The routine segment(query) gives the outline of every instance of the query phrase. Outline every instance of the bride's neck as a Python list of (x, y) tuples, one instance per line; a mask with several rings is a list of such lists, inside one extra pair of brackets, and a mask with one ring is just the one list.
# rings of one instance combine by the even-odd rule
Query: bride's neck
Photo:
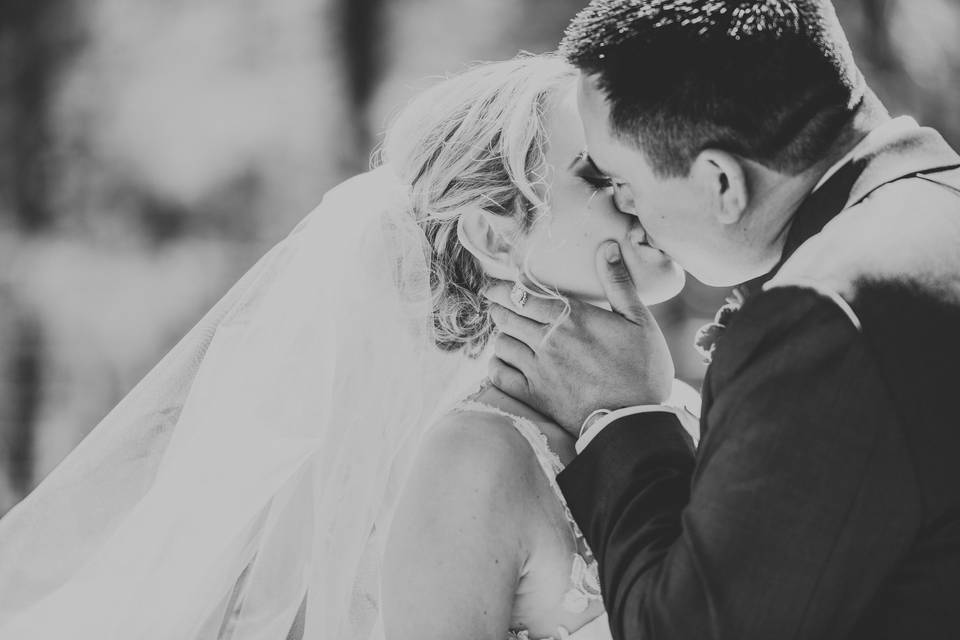
[(575, 439), (568, 434), (552, 420), (525, 404), (509, 396), (492, 385), (489, 381), (485, 381), (482, 389), (470, 397), (471, 399), (512, 415), (530, 420), (542, 433), (546, 437), (549, 449), (557, 455), (563, 465), (569, 464), (575, 456), (574, 445)]
[(537, 423), (552, 424), (552, 420), (525, 404), (504, 393), (488, 381), (485, 381), (480, 391), (473, 396), (474, 400), (491, 406), (510, 414), (525, 418)]

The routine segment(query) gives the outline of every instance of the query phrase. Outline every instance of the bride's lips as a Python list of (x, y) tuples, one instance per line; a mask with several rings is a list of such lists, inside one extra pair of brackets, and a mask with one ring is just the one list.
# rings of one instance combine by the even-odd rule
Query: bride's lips
[(631, 243), (636, 245), (647, 244), (649, 245), (649, 237), (646, 231), (639, 223), (633, 224), (628, 232), (628, 239)]
[(627, 234), (627, 240), (635, 253), (640, 259), (646, 262), (661, 262), (670, 258), (658, 247), (654, 243), (647, 232), (641, 224), (637, 221), (631, 227)]
[(649, 247), (658, 251), (661, 251), (652, 240), (648, 232), (639, 223), (635, 223), (631, 227), (627, 235), (628, 241), (635, 246)]

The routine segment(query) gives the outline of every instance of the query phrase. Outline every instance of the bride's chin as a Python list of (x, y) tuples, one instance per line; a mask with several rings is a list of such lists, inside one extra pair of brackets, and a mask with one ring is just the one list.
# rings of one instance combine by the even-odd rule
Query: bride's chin
[[(677, 296), (683, 289), (685, 282), (686, 274), (675, 262), (666, 263), (659, 269), (651, 269), (646, 271), (636, 288), (641, 301), (648, 306), (662, 303)], [(598, 293), (587, 295), (577, 295), (571, 296), (594, 306), (610, 310), (610, 306), (602, 290)]]
[(685, 284), (686, 274), (675, 262), (669, 261), (663, 265), (662, 269), (650, 271), (637, 286), (638, 293), (642, 301), (648, 306), (664, 302), (677, 296), (682, 290)]

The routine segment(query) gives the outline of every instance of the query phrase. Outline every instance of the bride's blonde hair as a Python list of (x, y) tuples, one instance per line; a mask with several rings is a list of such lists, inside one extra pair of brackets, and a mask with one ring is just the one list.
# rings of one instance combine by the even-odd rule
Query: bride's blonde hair
[(543, 115), (552, 98), (575, 76), (575, 69), (554, 55), (524, 55), (508, 61), (479, 64), (436, 85), (420, 94), (400, 113), (389, 128), (379, 155), (379, 162), (389, 162), (403, 182), (411, 186), (410, 210), (432, 246), (431, 283), (436, 341), (440, 348), (452, 351), (462, 349), (473, 356), (483, 349), (493, 330), (488, 303), (480, 292), (491, 282), (476, 259), (458, 242), (457, 227), (461, 214), (469, 208), (479, 207), (490, 213), (515, 220), (517, 233), (527, 232), (545, 207), (545, 183), (547, 168), (544, 156), (547, 139)]

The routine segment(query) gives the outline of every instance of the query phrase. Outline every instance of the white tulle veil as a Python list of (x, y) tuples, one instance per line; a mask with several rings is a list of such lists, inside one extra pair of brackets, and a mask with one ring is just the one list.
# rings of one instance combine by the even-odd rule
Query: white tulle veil
[(433, 343), (429, 245), (406, 209), (407, 192), (386, 166), (340, 184), (288, 237), (263, 257), (29, 497), (0, 521), (0, 640), (206, 639), (257, 640), (378, 637), (378, 568), (382, 538), (419, 437), (437, 416), (483, 375), (483, 363), (439, 351)]

